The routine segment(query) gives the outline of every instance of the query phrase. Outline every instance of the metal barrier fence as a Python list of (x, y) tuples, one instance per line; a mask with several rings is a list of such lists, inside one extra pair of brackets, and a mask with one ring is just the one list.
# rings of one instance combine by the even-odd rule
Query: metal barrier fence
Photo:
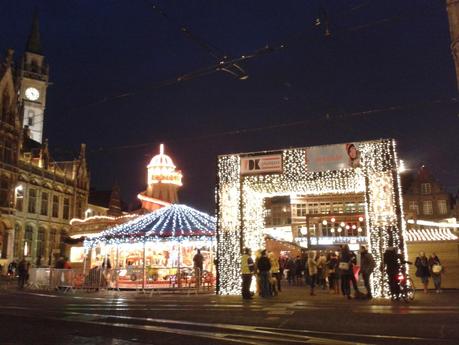
[(177, 270), (175, 274), (171, 274), (163, 277), (152, 275), (150, 270), (141, 268), (115, 269), (101, 269), (96, 267), (86, 271), (79, 269), (30, 268), (27, 287), (33, 289), (56, 290), (66, 292), (75, 292), (75, 290), (98, 291), (102, 289), (127, 289), (144, 290), (149, 289), (153, 290), (168, 289), (211, 289), (215, 283), (215, 276), (210, 272), (195, 272), (189, 269)]

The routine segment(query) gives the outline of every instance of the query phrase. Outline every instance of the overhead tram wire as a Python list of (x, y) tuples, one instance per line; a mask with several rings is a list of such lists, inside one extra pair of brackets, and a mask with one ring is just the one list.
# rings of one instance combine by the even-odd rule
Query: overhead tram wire
[[(236, 65), (243, 62), (287, 48), (305, 35), (306, 30), (290, 35), (279, 43), (275, 45), (266, 45), (261, 48), (235, 58), (225, 60), (221, 60), (215, 64), (203, 68), (152, 84), (134, 91), (125, 92), (114, 96), (107, 96), (96, 101), (67, 108), (65, 111), (72, 111), (96, 106), (121, 99), (134, 96), (166, 87), (175, 85), (179, 83), (212, 74), (221, 71), (229, 72)], [(347, 33), (357, 32), (375, 26), (386, 24), (407, 17), (414, 17), (427, 13), (433, 8), (428, 8), (427, 10), (420, 13), (407, 12), (366, 23), (350, 27), (340, 28), (334, 28), (329, 24), (332, 28), (329, 36), (324, 31), (324, 35), (328, 39), (337, 37), (336, 33)], [(201, 42), (203, 48), (207, 49), (209, 54), (217, 54), (213, 51), (218, 49), (192, 35), (194, 41)], [(330, 18), (332, 24), (334, 19), (339, 18), (343, 15), (359, 10), (365, 3), (360, 6), (358, 5), (346, 11), (341, 11), (339, 15)], [(319, 25), (312, 23), (307, 32), (316, 37), (317, 27), (321, 27), (319, 20)], [(161, 15), (168, 18), (164, 11), (161, 10)], [(327, 10), (325, 12), (325, 13), (330, 21)], [(187, 30), (187, 36), (191, 31)], [(318, 20), (321, 14), (319, 13)]]
[[(182, 33), (185, 37), (187, 39), (191, 41), (202, 49), (216, 61), (220, 64), (223, 62), (227, 61), (232, 58), (226, 54), (219, 48), (215, 45), (205, 40), (197, 35), (186, 25), (178, 25), (176, 29)], [(246, 71), (240, 65), (233, 63), (223, 66), (219, 71), (227, 72), (240, 80), (248, 79), (248, 75)], [(148, 0), (145, 1), (152, 6), (152, 8), (168, 22), (174, 24), (170, 16), (161, 8), (157, 5)]]

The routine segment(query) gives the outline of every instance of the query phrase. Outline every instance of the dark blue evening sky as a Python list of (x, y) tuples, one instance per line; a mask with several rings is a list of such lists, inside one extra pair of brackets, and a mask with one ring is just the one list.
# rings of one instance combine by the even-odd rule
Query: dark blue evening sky
[[(393, 137), (398, 138), (402, 157), (412, 169), (423, 163), (429, 166), (443, 184), (453, 193), (459, 186), (459, 141), (457, 137), (459, 121), (459, 106), (449, 100), (457, 96), (454, 66), (449, 48), (450, 41), (444, 1), (417, 0), (391, 1), (169, 1), (123, 0), (22, 0), (18, 1), (1, 1), (0, 22), (0, 49), (15, 48), (17, 60), (24, 49), (35, 5), (39, 8), (42, 41), (53, 85), (49, 87), (44, 131), (56, 159), (77, 151), (80, 141), (87, 144), (93, 187), (107, 190), (117, 180), (127, 201), (134, 200), (137, 193), (145, 188), (146, 166), (162, 141), (184, 175), (184, 185), (180, 201), (208, 211), (213, 210), (216, 158), (218, 154)], [(178, 27), (186, 25), (195, 36), (219, 48), (223, 54), (236, 57), (269, 45), (287, 44), (286, 48), (242, 63), (249, 76), (247, 80), (238, 80), (226, 73), (219, 72), (161, 88), (154, 87), (160, 82), (214, 64), (217, 60), (180, 32)], [(331, 36), (325, 37), (322, 30), (313, 26), (322, 6), (329, 18)], [(227, 133), (236, 129), (264, 127), (299, 121), (305, 121), (296, 125), (239, 134)], [(358, 116), (348, 116), (352, 113), (401, 105), (402, 110), (374, 112)], [(169, 21), (152, 8), (151, 3), (159, 5), (168, 16)], [(115, 99), (109, 97), (133, 91), (133, 96)], [(108, 101), (88, 106), (107, 97)]]

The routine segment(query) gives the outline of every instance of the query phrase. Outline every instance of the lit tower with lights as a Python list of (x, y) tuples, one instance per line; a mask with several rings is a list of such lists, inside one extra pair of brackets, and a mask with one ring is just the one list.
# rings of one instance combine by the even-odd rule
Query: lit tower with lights
[(147, 190), (139, 194), (138, 197), (142, 203), (142, 208), (149, 211), (153, 211), (170, 204), (178, 202), (178, 190), (182, 185), (182, 174), (180, 170), (177, 170), (171, 158), (164, 153), (164, 145), (161, 143), (159, 154), (154, 156), (147, 167)]
[(30, 138), (42, 144), (43, 135), (44, 113), (46, 102), (46, 95), (48, 84), (49, 67), (45, 62), (40, 36), (38, 14), (35, 10), (31, 31), (29, 35), (23, 59), (17, 75), (20, 87), (19, 94), (19, 98), (21, 102), (23, 111), (22, 118), (23, 127), (28, 127)]

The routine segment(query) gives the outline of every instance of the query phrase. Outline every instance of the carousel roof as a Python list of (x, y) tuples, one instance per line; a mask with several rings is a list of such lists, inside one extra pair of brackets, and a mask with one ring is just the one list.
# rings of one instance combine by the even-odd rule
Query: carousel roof
[(100, 235), (89, 240), (91, 242), (137, 242), (152, 239), (176, 239), (195, 237), (211, 237), (215, 235), (216, 223), (216, 218), (185, 205), (173, 204), (142, 216), (130, 221), (105, 230)]

